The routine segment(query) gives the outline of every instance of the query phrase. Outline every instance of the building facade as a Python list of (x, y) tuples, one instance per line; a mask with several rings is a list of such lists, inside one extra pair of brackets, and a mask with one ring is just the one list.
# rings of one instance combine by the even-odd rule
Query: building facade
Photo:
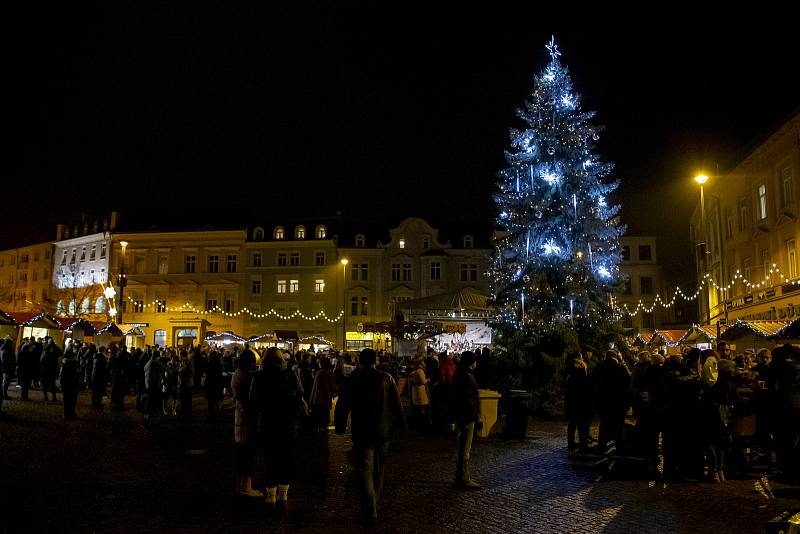
[(615, 296), (615, 307), (621, 310), (624, 327), (631, 328), (639, 332), (661, 328), (667, 318), (663, 307), (656, 302), (656, 296), (661, 295), (663, 300), (662, 275), (657, 256), (656, 238), (652, 236), (623, 236), (620, 241), (621, 258), (620, 271), (624, 285), (619, 294)]
[(703, 202), (698, 204), (691, 219), (690, 236), (695, 247), (698, 280), (709, 280), (701, 286), (703, 291), (698, 301), (701, 321), (708, 324), (732, 322), (738, 319), (791, 319), (800, 315), (800, 264), (797, 257), (797, 247), (800, 242), (800, 201), (798, 197), (797, 180), (800, 173), (800, 112), (796, 112), (757, 146), (727, 174), (710, 177), (703, 187)]
[(49, 309), (52, 301), (51, 281), (53, 245), (48, 242), (8, 250), (0, 251), (0, 308), (8, 311), (29, 312)]

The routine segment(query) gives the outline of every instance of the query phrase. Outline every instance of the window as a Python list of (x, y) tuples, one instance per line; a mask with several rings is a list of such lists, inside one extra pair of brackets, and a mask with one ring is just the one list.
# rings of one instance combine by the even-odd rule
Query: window
[(398, 263), (393, 263), (391, 266), (391, 280), (394, 281), (399, 281), (400, 279), (400, 264)]
[(298, 239), (305, 239), (306, 235), (306, 230), (304, 226), (297, 226), (295, 230), (295, 238)]
[(292, 293), (297, 293), (299, 290), (299, 280), (290, 280), (289, 287), (289, 292)]
[(56, 307), (56, 315), (63, 315), (65, 312), (65, 305), (63, 300), (59, 300)]
[(253, 239), (256, 241), (260, 241), (264, 239), (264, 229), (261, 227), (256, 227), (253, 232)]
[(760, 219), (762, 220), (767, 218), (767, 205), (766, 190), (766, 186), (762, 184), (758, 186), (759, 207), (759, 211)]
[(82, 313), (86, 314), (91, 313), (91, 303), (90, 299), (87, 297), (83, 299), (81, 307), (81, 313)]
[(235, 273), (237, 269), (237, 262), (238, 256), (234, 254), (230, 254), (228, 255), (227, 256), (227, 272), (231, 273)]
[(782, 169), (781, 174), (782, 185), (783, 195), (783, 207), (787, 206), (793, 202), (793, 182), (791, 174), (791, 167), (787, 165)]
[(654, 315), (651, 311), (650, 313), (643, 313), (642, 318), (643, 322), (642, 324), (643, 328), (650, 329), (656, 328), (655, 327)]
[(160, 347), (166, 347), (166, 330), (156, 330), (154, 333), (154, 345)]
[(423, 249), (429, 249), (430, 247), (430, 240), (428, 237), (424, 237), (423, 240)]
[(209, 296), (207, 299), (206, 311), (211, 311), (218, 307), (218, 302), (216, 296)]
[(632, 293), (632, 286), (630, 277), (624, 277), (623, 280), (624, 287), (623, 288), (623, 294), (628, 294), (628, 295)]
[(623, 261), (630, 261), (630, 247), (627, 245), (621, 247), (621, 257)]
[(185, 273), (195, 273), (196, 265), (196, 255), (185, 255)]
[(283, 226), (279, 226), (275, 228), (274, 233), (274, 239), (279, 240), (283, 240), (285, 237), (285, 232)]
[(403, 263), (402, 276), (402, 280), (405, 281), (411, 281), (412, 279), (412, 268), (411, 264), (407, 263)]
[(405, 239), (401, 238), (399, 241), (399, 248), (404, 250), (406, 242)]
[(136, 313), (143, 313), (144, 311), (144, 302), (142, 299), (138, 299), (138, 300), (134, 298), (133, 303), (133, 312)]
[(325, 281), (322, 279), (318, 279), (316, 280), (315, 281), (315, 293), (324, 293), (325, 287)]
[(251, 293), (254, 295), (259, 295), (261, 294), (261, 290), (262, 284), (261, 280), (252, 280), (251, 285)]
[(646, 295), (653, 294), (653, 279), (650, 277), (640, 277), (640, 290), (641, 294)]
[(290, 255), (290, 265), (293, 266), (299, 266), (300, 262), (300, 253), (298, 252), (291, 252)]
[(355, 238), (355, 246), (361, 248), (365, 247), (365, 236), (362, 234), (358, 234)]
[(211, 255), (208, 259), (208, 273), (215, 273), (219, 272), (219, 255)]
[(61, 265), (66, 265), (67, 260), (68, 252), (67, 250), (64, 250), (61, 262)]
[(730, 208), (726, 208), (725, 212), (726, 226), (726, 238), (728, 239), (732, 238), (733, 234), (733, 228), (732, 213)]
[(365, 296), (359, 297), (355, 296), (351, 298), (351, 316), (364, 316), (368, 315), (368, 298)]
[(765, 280), (769, 277), (770, 273), (770, 263), (771, 265), (770, 259), (769, 250), (765, 249), (762, 249), (761, 254), (761, 259), (763, 271), (763, 279)]
[(649, 261), (652, 259), (651, 252), (651, 245), (641, 245), (638, 247), (639, 251), (639, 261)]
[(96, 245), (92, 245), (91, 251), (90, 254), (90, 260), (93, 261), (96, 259), (96, 250), (97, 246)]
[(327, 263), (325, 262), (326, 258), (325, 252), (316, 252), (315, 255), (315, 265), (319, 266), (323, 266)]
[(38, 271), (34, 269), (32, 279), (33, 281), (37, 281), (38, 279)]
[(255, 267), (261, 267), (262, 265), (262, 254), (260, 253), (253, 253), (252, 258), (252, 266)]
[(104, 242), (101, 246), (100, 259), (105, 259), (106, 257), (107, 246)]
[[(80, 261), (85, 261), (86, 259), (86, 247), (82, 247)], [(28, 258), (24, 258), (23, 261), (26, 261), (27, 259)]]
[(168, 254), (159, 254), (158, 274), (168, 274), (169, 258)]
[(744, 282), (752, 282), (751, 277), (751, 258), (745, 258), (742, 262), (742, 268), (743, 272)]
[(70, 260), (70, 264), (74, 265), (76, 261), (76, 253), (77, 253), (76, 249), (72, 249), (71, 257)]
[(167, 302), (165, 299), (161, 299), (156, 301), (156, 312), (159, 313), (165, 313), (167, 309)]
[(430, 280), (441, 280), (441, 262), (431, 262), (430, 267)]
[(285, 294), (287, 291), (287, 281), (285, 280), (278, 280), (277, 283), (277, 293), (281, 294)]
[(739, 231), (741, 232), (746, 230), (747, 228), (748, 210), (747, 207), (747, 200), (743, 198), (739, 202)]
[(477, 264), (460, 264), (460, 281), (477, 281)]
[(473, 237), (470, 235), (466, 235), (463, 239), (463, 247), (466, 249), (473, 248)]
[(786, 242), (787, 248), (788, 268), (789, 278), (793, 280), (797, 278), (797, 267), (796, 256), (795, 239), (791, 239)]
[(288, 254), (285, 252), (279, 252), (277, 255), (277, 265), (280, 266), (286, 266), (288, 261)]
[(351, 271), (351, 281), (368, 281), (368, 266), (367, 262), (362, 264), (353, 264)]
[(235, 308), (234, 304), (235, 306), (234, 298), (231, 296), (226, 295), (225, 298), (224, 305), (224, 309), (225, 313), (233, 313)]
[[(96, 300), (94, 308), (94, 312), (97, 313), (105, 313), (106, 309), (106, 302), (105, 298), (101, 296)], [(44, 294), (43, 297), (44, 299)]]
[(327, 234), (326, 227), (321, 225), (316, 227), (315, 234), (317, 239), (325, 239)]

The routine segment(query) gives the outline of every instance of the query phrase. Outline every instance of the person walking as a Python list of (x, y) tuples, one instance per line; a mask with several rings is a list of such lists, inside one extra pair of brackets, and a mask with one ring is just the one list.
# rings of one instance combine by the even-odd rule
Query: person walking
[(311, 395), (311, 410), (313, 423), (318, 431), (323, 432), (328, 432), (328, 427), (330, 423), (330, 413), (332, 406), (332, 402), (335, 391), (335, 379), (332, 370), (332, 366), (329, 358), (321, 358), (321, 368), (315, 375)]
[(60, 381), (63, 399), (63, 416), (65, 420), (71, 420), (78, 419), (75, 412), (80, 384), (80, 373), (78, 363), (72, 350), (68, 350), (63, 359), (60, 374)]
[(59, 360), (62, 355), (61, 349), (57, 346), (52, 338), (47, 338), (40, 359), (40, 373), (43, 396), (45, 401), (49, 401), (48, 393), (52, 393), (53, 398), (53, 402), (58, 402), (57, 393), (56, 380), (59, 370)]
[(403, 432), (407, 431), (399, 394), (395, 381), (390, 375), (375, 368), (376, 360), (375, 350), (363, 349), (360, 354), (360, 368), (353, 372), (342, 388), (335, 410), (335, 432), (340, 435), (346, 432), (348, 416), (351, 416), (351, 423), (354, 459), (363, 517), (368, 522), (374, 522), (377, 518), (378, 505), (385, 475), (385, 458), (393, 428), (398, 428)]
[[(568, 419), (568, 451), (573, 452), (577, 449), (581, 451), (588, 450), (590, 427), (592, 416), (592, 405), (590, 380), (588, 374), (588, 367), (580, 353), (574, 352), (567, 355), (565, 390), (565, 414)], [(575, 442), (575, 435), (577, 429), (578, 443)]]
[(33, 341), (26, 338), (20, 348), (17, 357), (17, 375), (18, 383), (21, 388), (20, 400), (24, 401), (29, 401), (29, 392), (33, 378), (34, 373), (33, 369), (38, 362), (33, 362), (32, 348)]
[(231, 383), (232, 393), (234, 400), (234, 438), (236, 450), (236, 461), (238, 477), (238, 482), (236, 493), (241, 496), (256, 497), (264, 497), (263, 493), (252, 488), (252, 478), (254, 459), (254, 445), (252, 437), (249, 398), (253, 377), (255, 373), (256, 359), (253, 352), (247, 347), (242, 353), (239, 359), (238, 369), (234, 372)]
[(415, 427), (424, 432), (429, 431), (430, 415), (430, 407), (429, 380), (425, 373), (426, 363), (424, 359), (418, 359), (416, 363), (416, 369), (409, 375), (409, 381), (412, 386), (411, 392), (414, 413)]
[(453, 414), (457, 427), (457, 440), (458, 448), (455, 480), (456, 486), (468, 489), (477, 489), (481, 486), (471, 478), (469, 471), (469, 464), (471, 457), (471, 447), (475, 431), (479, 431), (483, 426), (481, 419), (480, 404), (478, 388), (473, 372), (477, 365), (474, 352), (467, 351), (462, 353), (458, 363), (458, 368), (454, 377), (453, 394)]
[(263, 449), (265, 458), (266, 504), (273, 507), (279, 500), (284, 506), (288, 499), (289, 486), (294, 475), (294, 462), (293, 455), (298, 423), (301, 416), (307, 415), (307, 406), (304, 401), (295, 376), (278, 348), (270, 347), (262, 360), (260, 369), (253, 378), (249, 400), (258, 441)]
[(623, 435), (625, 418), (629, 405), (631, 377), (628, 371), (622, 362), (621, 356), (615, 349), (609, 349), (606, 353), (606, 357), (595, 369), (593, 377), (595, 397), (600, 423), (598, 441), (599, 452), (605, 453), (609, 442), (614, 440), (616, 452), (620, 452), (624, 448)]
[(91, 377), (92, 397), (92, 408), (103, 409), (102, 399), (105, 395), (108, 377), (107, 374), (107, 361), (102, 348), (94, 354)]

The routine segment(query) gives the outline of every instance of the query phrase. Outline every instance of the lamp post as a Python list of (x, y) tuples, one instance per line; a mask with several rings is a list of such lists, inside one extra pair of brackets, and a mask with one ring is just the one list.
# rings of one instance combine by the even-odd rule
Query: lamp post
[[(703, 254), (702, 259), (702, 269), (704, 276), (707, 272), (707, 260), (706, 255), (708, 254), (707, 250), (706, 227), (705, 220), (704, 197), (704, 185), (708, 180), (708, 176), (701, 174), (693, 179), (700, 185), (701, 221), (701, 235), (703, 236), (702, 249)], [(708, 289), (706, 288), (705, 292), (706, 314), (706, 321), (710, 326), (710, 300), (708, 294)]]
[(124, 271), (126, 250), (128, 243), (127, 241), (119, 241), (122, 248), (122, 253), (119, 278), (119, 303), (117, 319), (117, 324), (123, 324), (123, 310), (125, 305), (124, 296), (124, 288), (126, 285), (126, 280)]
[(348, 258), (342, 258), (340, 262), (342, 266), (343, 278), (342, 290), (343, 296), (342, 324), (342, 351), (344, 352), (346, 348), (346, 304), (347, 306), (346, 297), (346, 267), (349, 262)]

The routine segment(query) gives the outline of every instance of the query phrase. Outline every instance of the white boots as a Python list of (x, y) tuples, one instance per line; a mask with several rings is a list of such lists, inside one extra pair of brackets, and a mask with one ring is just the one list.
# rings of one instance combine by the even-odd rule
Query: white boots
[(252, 477), (239, 477), (239, 482), (237, 494), (241, 496), (256, 497), (261, 497), (264, 495), (259, 491), (255, 490), (252, 486)]
[(285, 505), (288, 500), (288, 495), (289, 485), (280, 485), (277, 487), (271, 487), (266, 488), (266, 492), (265, 503), (269, 506), (274, 506), (278, 502)]

